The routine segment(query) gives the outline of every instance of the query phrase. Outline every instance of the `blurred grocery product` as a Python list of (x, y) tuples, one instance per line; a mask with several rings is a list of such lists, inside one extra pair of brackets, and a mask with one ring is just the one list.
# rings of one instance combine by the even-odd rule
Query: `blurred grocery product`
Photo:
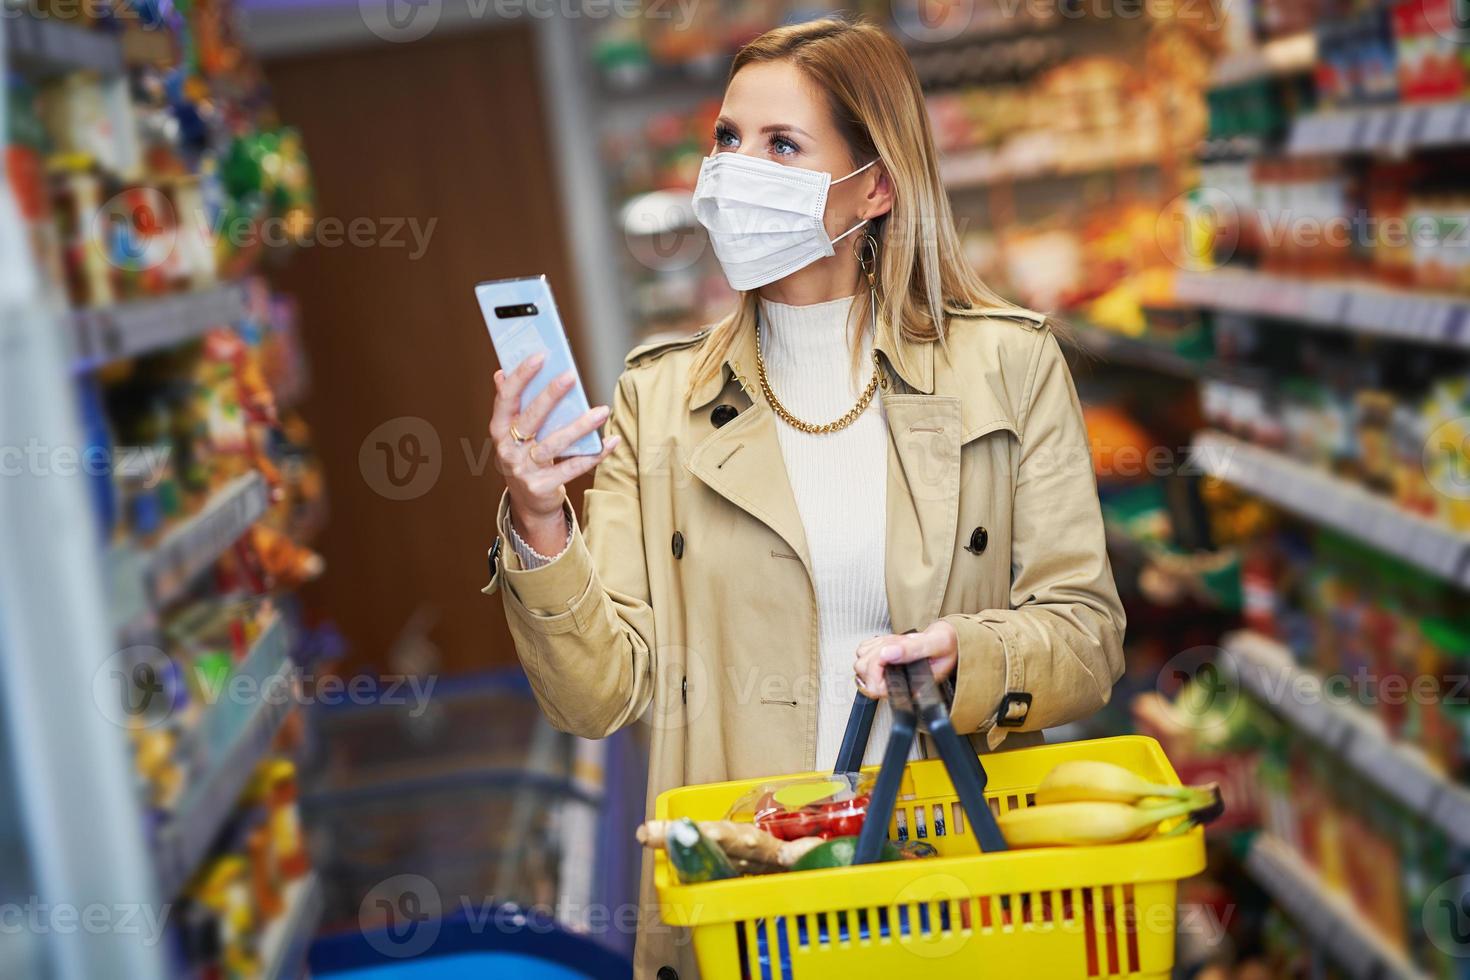
[[(138, 956), (156, 958), (147, 975), (253, 977), (294, 971), (285, 937), (310, 934), (320, 910), (298, 823), (294, 770), (286, 757), (301, 746), (291, 714), (298, 700), (305, 631), (293, 589), (322, 570), (307, 544), (303, 512), (323, 513), (322, 479), (296, 406), (304, 382), (298, 342), (257, 269), (264, 241), (300, 242), (311, 228), (313, 191), (300, 136), (276, 119), (259, 72), (241, 47), (230, 4), (211, 1), (171, 5), (119, 0), (81, 7), (53, 4), (7, 11), (6, 190), (20, 203), (25, 251), (7, 273), (32, 272), (16, 321), (62, 332), (59, 345), (17, 335), (6, 357), (47, 348), (65, 360), (38, 371), (25, 401), (34, 407), (78, 404), (90, 505), (93, 566), (71, 573), (77, 583), (103, 569), (103, 609), (87, 609), (84, 588), (71, 615), (104, 623), (114, 650), (96, 654), (94, 702), (113, 725), (133, 792), (92, 817), (139, 827), (145, 877), (108, 886), (138, 902), (152, 895), (169, 913), (163, 934)], [(40, 703), (36, 709), (67, 718), (76, 705)], [(281, 222), (286, 236), (261, 235), (264, 222)], [(90, 745), (91, 756), (110, 759), (109, 746)], [(115, 969), (136, 976), (141, 959)]]

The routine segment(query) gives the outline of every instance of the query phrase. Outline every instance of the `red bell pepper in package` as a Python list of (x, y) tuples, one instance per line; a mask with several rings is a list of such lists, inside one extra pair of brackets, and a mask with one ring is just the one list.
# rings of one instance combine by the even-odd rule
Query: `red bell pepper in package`
[(796, 777), (768, 782), (747, 793), (734, 803), (726, 814), (726, 819), (753, 823), (780, 839), (795, 840), (807, 837), (829, 838), (858, 835), (867, 811), (874, 776), (870, 773), (849, 773), (824, 776)]

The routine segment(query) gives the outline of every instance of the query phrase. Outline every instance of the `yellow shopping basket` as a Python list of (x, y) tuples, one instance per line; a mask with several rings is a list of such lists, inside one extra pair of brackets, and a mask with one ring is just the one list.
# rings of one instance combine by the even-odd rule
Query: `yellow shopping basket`
[[(1204, 869), (1203, 831), (1109, 846), (980, 851), (994, 829), (994, 815), (1034, 803), (1032, 791), (1055, 765), (1071, 759), (1103, 760), (1122, 766), (1157, 784), (1179, 785), (1179, 780), (1156, 740), (1135, 735), (988, 754), (984, 769), (961, 770), (961, 784), (978, 772), (987, 810), (975, 821), (945, 766), (956, 767), (944, 744), (969, 746), (955, 735), (924, 664), (911, 699), (903, 677), (888, 673), (895, 731), (872, 795), (868, 817), (882, 812), (884, 774), (891, 773), (895, 799), (890, 819), (879, 823), (893, 839), (923, 838), (937, 849), (939, 857), (679, 885), (662, 850), (655, 855), (655, 883), (666, 923), (690, 927), (703, 980), (806, 980), (829, 977), (893, 980), (1022, 976), (1061, 980), (1096, 977), (1168, 978), (1174, 959), (1176, 882)], [(733, 802), (768, 778), (685, 787), (664, 792), (655, 800), (656, 819), (722, 819)], [(914, 735), (915, 704), (945, 758), (901, 764)], [(868, 734), (856, 707), (840, 759), (859, 759)]]

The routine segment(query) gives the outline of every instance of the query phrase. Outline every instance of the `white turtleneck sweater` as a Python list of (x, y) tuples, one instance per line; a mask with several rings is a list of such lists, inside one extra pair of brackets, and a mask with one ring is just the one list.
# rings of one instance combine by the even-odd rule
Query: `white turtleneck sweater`
[[(848, 427), (830, 434), (807, 434), (776, 419), (778, 438), (810, 554), (819, 622), (819, 674), (816, 769), (828, 769), (834, 764), (856, 693), (853, 667), (860, 642), (891, 631), (885, 576), (885, 545), (888, 433), (880, 399), (875, 397), (863, 414)], [(769, 383), (777, 399), (799, 420), (820, 424), (840, 418), (854, 405), (873, 373), (871, 329), (863, 329), (862, 357), (856, 379), (852, 371), (851, 297), (818, 304), (797, 307), (761, 300), (760, 337)], [(891, 713), (886, 702), (881, 703), (871, 732), (865, 762), (879, 763), (891, 726)]]
[[(857, 647), (862, 641), (891, 632), (885, 574), (886, 501), (888, 436), (880, 399), (875, 397), (857, 421), (833, 434), (808, 434), (776, 420), (778, 438), (811, 559), (819, 623), (819, 673), (815, 769), (829, 769), (834, 765), (857, 690), (853, 678)], [(761, 347), (771, 388), (787, 410), (801, 420), (820, 424), (840, 418), (854, 405), (873, 373), (871, 329), (863, 329), (863, 354), (857, 379), (853, 377), (849, 316), (852, 297), (804, 307), (760, 301)], [(886, 701), (880, 704), (870, 735), (864, 764), (879, 763), (891, 728), (891, 712)], [(512, 529), (512, 545), (524, 567), (533, 568), (555, 559), (535, 554)], [(916, 739), (910, 758), (921, 756)]]

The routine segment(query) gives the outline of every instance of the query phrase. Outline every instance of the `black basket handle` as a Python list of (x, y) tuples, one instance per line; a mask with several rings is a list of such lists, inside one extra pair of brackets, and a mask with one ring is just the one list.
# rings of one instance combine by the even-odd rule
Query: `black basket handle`
[[(1008, 849), (995, 818), (984, 798), (987, 776), (976, 752), (954, 729), (928, 660), (886, 667), (885, 675), (893, 725), (859, 836), (853, 864), (871, 863), (878, 860), (895, 805), (905, 766), (920, 720), (936, 745), (981, 850), (988, 853)], [(859, 771), (878, 703), (861, 692), (856, 695), (834, 771), (839, 774)]]

